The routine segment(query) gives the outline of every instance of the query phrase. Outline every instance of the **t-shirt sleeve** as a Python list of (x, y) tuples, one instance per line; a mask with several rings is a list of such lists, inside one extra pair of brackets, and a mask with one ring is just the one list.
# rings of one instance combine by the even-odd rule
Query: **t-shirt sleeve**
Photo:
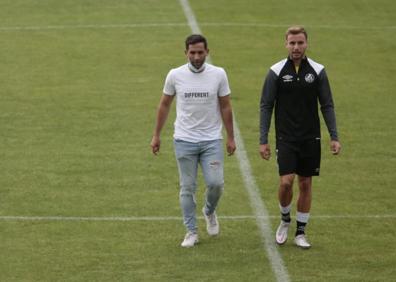
[(168, 74), (165, 80), (164, 89), (163, 87), (163, 92), (164, 94), (172, 96), (176, 94), (176, 90), (173, 75), (173, 71), (171, 70)]
[(219, 90), (217, 95), (221, 97), (229, 95), (231, 92), (229, 85), (229, 84), (226, 72), (222, 69), (220, 80)]

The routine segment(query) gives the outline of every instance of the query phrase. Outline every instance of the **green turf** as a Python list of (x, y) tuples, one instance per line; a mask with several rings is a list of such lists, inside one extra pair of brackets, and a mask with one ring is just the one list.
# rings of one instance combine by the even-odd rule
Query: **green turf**
[[(244, 279), (255, 280), (266, 275), (270, 281), (272, 276), (256, 235), (254, 220), (243, 223), (237, 222), (223, 222), (223, 236), (216, 238), (210, 238), (206, 235), (201, 236), (201, 242), (196, 248), (187, 250), (178, 247), (180, 239), (175, 235), (184, 231), (179, 221), (161, 222), (28, 222), (9, 222), (1, 223), (0, 227), (5, 227), (2, 238), (2, 256), (8, 256), (8, 260), (2, 260), (2, 281), (188, 281), (192, 280), (209, 281), (217, 277), (217, 281), (243, 280)], [(20, 234), (16, 238), (13, 234)], [(246, 240), (241, 240), (242, 235)]]
[[(162, 150), (158, 157), (152, 156), (149, 146), (155, 115), (165, 76), (169, 69), (184, 63), (183, 42), (190, 30), (178, 0), (125, 1), (4, 1), (0, 3), (0, 84), (0, 216), (74, 216), (79, 217), (180, 216), (178, 201), (178, 176), (172, 145), (172, 124), (175, 116), (174, 107), (162, 136)], [(290, 23), (306, 24), (309, 34), (309, 56), (326, 66), (333, 90), (343, 151), (339, 157), (332, 157), (328, 149), (327, 132), (323, 126), (323, 156), (321, 177), (314, 179), (314, 198), (308, 234), (314, 248), (305, 252), (295, 248), (290, 242), (279, 249), (292, 281), (388, 281), (394, 279), (396, 258), (392, 248), (395, 229), (394, 189), (396, 160), (394, 113), (396, 106), (393, 90), (396, 86), (393, 76), (396, 32), (394, 17), (396, 6), (392, 1), (275, 1), (197, 0), (190, 3), (208, 40), (213, 62), (226, 68), (231, 85), (234, 110), (261, 195), (271, 215), (278, 215), (276, 196), (278, 178), (275, 160), (264, 162), (258, 156), (258, 105), (264, 76), (272, 64), (285, 57), (283, 33)], [(178, 247), (185, 232), (180, 220), (127, 222), (29, 221), (0, 220), (0, 281), (275, 281), (255, 220), (221, 220), (222, 232), (220, 238), (209, 238), (204, 231), (204, 221), (200, 220), (201, 244), (195, 249), (185, 250)], [(235, 157), (226, 158), (226, 188), (219, 210), (219, 215), (253, 215)], [(317, 215), (341, 216), (392, 215), (386, 218), (316, 218)], [(198, 205), (203, 205), (203, 181), (200, 175)], [(185, 25), (140, 26), (148, 23), (186, 23)], [(273, 218), (273, 230), (279, 219)], [(272, 126), (271, 142), (274, 147)]]

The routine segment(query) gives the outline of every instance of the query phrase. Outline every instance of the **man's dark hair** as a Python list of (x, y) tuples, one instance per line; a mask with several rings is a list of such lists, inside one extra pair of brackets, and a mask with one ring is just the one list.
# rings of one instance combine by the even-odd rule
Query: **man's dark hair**
[(189, 46), (197, 43), (204, 43), (204, 46), (206, 50), (207, 48), (207, 41), (205, 37), (199, 34), (192, 34), (186, 38), (185, 43), (186, 50), (188, 50)]

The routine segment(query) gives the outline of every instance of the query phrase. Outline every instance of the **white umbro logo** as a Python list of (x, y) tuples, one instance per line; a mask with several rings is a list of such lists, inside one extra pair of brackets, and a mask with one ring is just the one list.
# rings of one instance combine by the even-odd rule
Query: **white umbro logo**
[(291, 75), (285, 75), (282, 77), (284, 82), (292, 82), (293, 76)]

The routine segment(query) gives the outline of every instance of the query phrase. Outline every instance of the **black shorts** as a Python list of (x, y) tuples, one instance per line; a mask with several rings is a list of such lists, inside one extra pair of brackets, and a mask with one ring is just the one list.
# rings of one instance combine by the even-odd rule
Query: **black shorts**
[(318, 176), (320, 171), (321, 149), (321, 145), (320, 138), (306, 140), (294, 142), (281, 140), (276, 140), (276, 152), (279, 171), (280, 176), (294, 173), (298, 175), (307, 177), (312, 176)]

